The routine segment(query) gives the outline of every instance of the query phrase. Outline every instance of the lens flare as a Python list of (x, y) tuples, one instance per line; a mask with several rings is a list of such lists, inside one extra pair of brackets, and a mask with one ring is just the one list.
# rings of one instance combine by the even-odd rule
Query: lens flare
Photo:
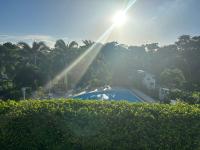
[(98, 43), (105, 43), (112, 31), (117, 25), (125, 23), (126, 19), (126, 14), (133, 4), (135, 4), (136, 0), (131, 0), (128, 4), (126, 8), (122, 11), (118, 12), (114, 18), (114, 23), (100, 36), (96, 42), (81, 55), (70, 65), (66, 68), (52, 80), (51, 80), (46, 84), (45, 89), (47, 90), (52, 88), (54, 84), (55, 83), (64, 78), (70, 73), (72, 73), (75, 77), (76, 83), (80, 80), (87, 70), (90, 65), (96, 57), (102, 47), (103, 46)]

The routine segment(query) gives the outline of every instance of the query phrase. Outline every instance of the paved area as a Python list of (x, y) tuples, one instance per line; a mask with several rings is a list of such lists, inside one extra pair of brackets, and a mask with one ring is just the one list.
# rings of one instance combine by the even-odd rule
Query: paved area
[(132, 89), (132, 90), (136, 95), (137, 96), (143, 100), (145, 102), (153, 103), (156, 102), (154, 99), (140, 91), (136, 89)]

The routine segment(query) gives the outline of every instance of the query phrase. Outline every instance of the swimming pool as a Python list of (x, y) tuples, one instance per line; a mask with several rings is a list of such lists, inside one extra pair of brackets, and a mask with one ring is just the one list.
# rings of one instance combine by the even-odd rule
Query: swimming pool
[(132, 102), (141, 102), (142, 100), (134, 94), (135, 93), (128, 89), (123, 89), (119, 88), (121, 89), (114, 89), (102, 91), (98, 91), (90, 92), (78, 95), (73, 97), (73, 98), (78, 99), (87, 100), (85, 99), (89, 99), (106, 100), (126, 100)]

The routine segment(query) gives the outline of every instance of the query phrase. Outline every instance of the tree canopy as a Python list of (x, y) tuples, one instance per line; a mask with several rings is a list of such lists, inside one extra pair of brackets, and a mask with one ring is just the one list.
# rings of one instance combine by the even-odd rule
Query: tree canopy
[[(140, 46), (118, 44), (118, 42), (111, 42), (103, 44), (100, 44), (101, 49), (94, 60), (89, 66), (79, 81), (77, 83), (75, 75), (80, 73), (79, 72), (66, 74), (65, 77), (61, 78), (58, 83), (54, 86), (55, 90), (60, 90), (67, 91), (74, 88), (78, 89), (91, 88), (108, 84), (110, 85), (119, 86), (136, 87), (135, 82), (137, 74), (136, 75), (137, 70), (145, 70), (155, 75), (158, 84), (164, 84), (165, 86), (172, 87), (184, 88), (191, 91), (199, 91), (200, 89), (200, 43), (200, 36), (196, 36), (192, 37), (188, 35), (184, 35), (179, 37), (177, 41), (173, 44), (161, 46), (157, 43), (144, 44)], [(15, 94), (20, 92), (22, 87), (26, 86), (30, 87), (33, 91), (38, 89), (46, 84), (65, 69), (95, 43), (89, 40), (83, 40), (83, 45), (79, 45), (75, 40), (67, 44), (61, 39), (56, 41), (54, 48), (50, 48), (43, 42), (33, 42), (32, 46), (24, 42), (20, 42), (16, 44), (9, 42), (0, 45), (0, 80), (1, 84), (0, 89), (0, 99), (5, 99), (12, 98), (14, 94), (19, 99), (21, 94)]]

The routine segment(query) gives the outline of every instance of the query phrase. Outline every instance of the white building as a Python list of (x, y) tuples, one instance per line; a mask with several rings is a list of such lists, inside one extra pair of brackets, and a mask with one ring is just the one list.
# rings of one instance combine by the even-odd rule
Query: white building
[(169, 93), (169, 89), (165, 88), (159, 88), (159, 99), (163, 101), (164, 100), (166, 99)]
[(143, 77), (142, 82), (144, 86), (148, 89), (152, 89), (151, 90), (155, 89), (156, 84), (155, 86), (156, 83), (155, 76), (152, 74), (142, 70), (138, 70), (138, 73), (142, 75)]

